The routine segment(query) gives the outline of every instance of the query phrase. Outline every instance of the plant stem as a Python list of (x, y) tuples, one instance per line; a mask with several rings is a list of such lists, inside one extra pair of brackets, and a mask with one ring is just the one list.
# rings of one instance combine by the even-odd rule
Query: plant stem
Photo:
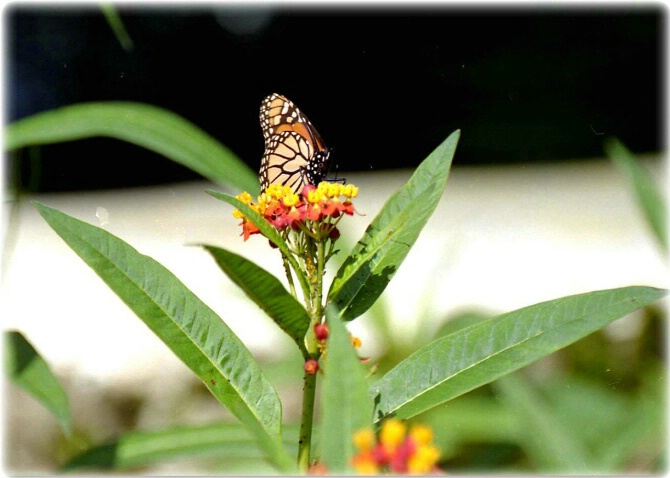
[(305, 372), (304, 377), (303, 398), (301, 422), (300, 432), (298, 446), (298, 451), (297, 464), (300, 471), (307, 472), (310, 464), (311, 443), (316, 385), (316, 374), (310, 374)]
[[(307, 273), (310, 290), (309, 299), (306, 304), (310, 318), (310, 329), (306, 338), (305, 360), (311, 359), (318, 360), (321, 353), (313, 333), (313, 325), (322, 322), (324, 310), (322, 302), (323, 298), (323, 279), (325, 263), (325, 246), (323, 237), (315, 237), (305, 235), (304, 253), (304, 263)], [(302, 412), (297, 461), (298, 469), (303, 472), (307, 472), (311, 459), (311, 445), (317, 374), (305, 371), (304, 378)]]
[(324, 256), (325, 247), (323, 241), (319, 241), (316, 245), (317, 246), (316, 269), (316, 281), (315, 285), (316, 295), (314, 302), (314, 314), (311, 318), (319, 323), (323, 318), (323, 279), (325, 263)]

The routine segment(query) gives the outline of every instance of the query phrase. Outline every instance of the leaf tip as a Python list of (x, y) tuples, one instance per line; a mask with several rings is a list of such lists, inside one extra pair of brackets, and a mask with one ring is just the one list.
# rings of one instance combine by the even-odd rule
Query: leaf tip
[(32, 204), (41, 216), (46, 219), (46, 214), (48, 214), (54, 210), (53, 208), (47, 206), (36, 200), (32, 200), (31, 202)]

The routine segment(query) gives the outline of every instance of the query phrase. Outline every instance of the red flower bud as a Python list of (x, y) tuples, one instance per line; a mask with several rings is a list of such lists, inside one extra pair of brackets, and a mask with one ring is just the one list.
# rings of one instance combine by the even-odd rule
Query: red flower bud
[(304, 368), (305, 372), (311, 375), (312, 375), (316, 374), (319, 368), (319, 365), (317, 360), (313, 359), (308, 359), (304, 364)]
[(383, 444), (379, 443), (372, 449), (372, 454), (377, 463), (381, 465), (386, 464), (390, 458), (387, 448)]
[(307, 473), (308, 475), (315, 476), (324, 476), (329, 474), (328, 471), (327, 467), (323, 464), (319, 462), (315, 462), (308, 468)]
[(303, 188), (301, 192), (302, 197), (306, 199), (307, 199), (309, 192), (313, 190), (317, 189), (315, 185), (310, 184), (306, 184)]
[(328, 337), (329, 331), (328, 326), (326, 323), (320, 324), (322, 323), (318, 323), (314, 325), (314, 329), (315, 335), (318, 341), (325, 341)]

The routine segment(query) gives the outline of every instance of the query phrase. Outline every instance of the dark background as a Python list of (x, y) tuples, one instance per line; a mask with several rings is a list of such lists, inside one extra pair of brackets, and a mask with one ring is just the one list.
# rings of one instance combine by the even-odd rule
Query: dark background
[[(224, 4), (166, 4), (160, 7), (118, 5), (117, 9), (134, 44), (133, 51), (125, 52), (97, 6), (14, 5), (5, 9), (6, 46), (6, 116), (9, 121), (60, 106), (89, 101), (124, 100), (147, 102), (173, 111), (207, 131), (257, 170), (263, 146), (258, 117), (260, 101), (274, 91), (291, 98), (309, 117), (333, 151), (333, 159), (339, 171), (370, 170), (415, 166), (456, 128), (463, 130), (455, 165), (572, 160), (603, 155), (602, 140), (615, 135), (636, 153), (659, 152), (664, 146), (663, 38), (666, 14), (661, 4), (634, 4), (564, 8), (512, 7), (467, 9), (445, 5), (417, 8), (325, 8), (271, 5), (242, 8)], [(25, 189), (47, 191), (131, 186), (197, 178), (196, 174), (146, 150), (113, 139), (97, 138), (14, 152), (11, 164), (20, 165), (10, 177)]]

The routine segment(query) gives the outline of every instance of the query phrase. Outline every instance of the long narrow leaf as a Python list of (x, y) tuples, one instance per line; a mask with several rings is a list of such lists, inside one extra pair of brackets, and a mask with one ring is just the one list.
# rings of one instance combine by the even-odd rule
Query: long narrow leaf
[(174, 113), (148, 104), (129, 102), (95, 102), (71, 105), (29, 116), (8, 125), (5, 131), (5, 149), (12, 150), (27, 146), (77, 140), (99, 136), (110, 137), (129, 142), (156, 152), (195, 171), (214, 182), (228, 184), (256, 195), (260, 189), (256, 174), (231, 151), (195, 125)]
[(108, 24), (112, 30), (119, 43), (126, 52), (132, 51), (134, 46), (132, 41), (116, 8), (110, 3), (105, 2), (100, 4), (100, 7)]
[(424, 160), (406, 184), (392, 195), (366, 230), (363, 236), (338, 271), (332, 283), (328, 296), (329, 302), (334, 304), (342, 311), (344, 320), (352, 320), (367, 310), (382, 293), (415, 242), (420, 232), (436, 208), (447, 181), (453, 156), (461, 133), (457, 131), (452, 134)]
[(235, 283), (260, 307), (276, 322), (278, 326), (294, 340), (301, 351), (305, 352), (304, 338), (310, 323), (309, 315), (305, 309), (284, 287), (278, 279), (268, 272), (245, 258), (226, 250), (213, 246), (205, 245), (204, 248), (212, 255), (219, 266), (228, 276)]
[(627, 176), (635, 194), (639, 205), (657, 240), (667, 253), (668, 248), (667, 211), (663, 198), (656, 184), (650, 175), (639, 163), (625, 146), (616, 139), (611, 139), (604, 144), (606, 153), (619, 169)]
[(498, 442), (505, 442), (512, 443), (518, 440), (518, 435), (523, 432), (511, 410), (496, 397), (481, 396), (470, 394), (453, 400), (443, 407), (436, 407), (422, 414), (419, 420), (424, 423), (430, 423), (434, 430), (440, 430), (435, 439), (444, 441), (435, 443), (442, 449), (453, 448), (457, 443)]
[[(62, 467), (62, 471), (71, 471), (77, 469), (113, 469), (118, 470), (186, 457), (203, 456), (232, 460), (252, 459), (263, 460), (263, 452), (258, 446), (253, 436), (241, 424), (222, 423), (216, 424), (189, 426), (182, 426), (153, 431), (135, 431), (127, 433), (114, 440), (95, 447), (75, 457)], [(293, 426), (287, 444), (291, 444), (297, 441), (297, 428)]]
[(353, 346), (349, 335), (336, 310), (332, 306), (327, 309), (328, 324), (330, 329), (327, 353), (325, 360), (322, 399), (322, 418), (320, 438), (320, 462), (324, 464), (331, 473), (341, 473), (347, 470), (354, 452), (353, 435), (357, 430), (372, 427), (373, 402), (367, 391), (365, 373)]
[(71, 435), (71, 416), (68, 399), (65, 390), (50, 369), (47, 363), (21, 333), (17, 331), (9, 331), (4, 333), (5, 343), (5, 349), (4, 353), (6, 370), (10, 380), (30, 394), (54, 415), (66, 435)]
[(666, 295), (667, 291), (648, 287), (633, 286), (565, 297), (523, 308), (463, 329), (434, 341), (416, 352), (388, 372), (370, 391), (377, 403), (375, 416), (377, 420), (394, 413), (400, 418), (408, 418), (494, 380), (574, 342), (615, 320)]
[(643, 456), (656, 457), (657, 463), (661, 466), (667, 451), (667, 408), (666, 404), (667, 386), (667, 371), (663, 370), (664, 365), (650, 367), (643, 373), (642, 384), (631, 406), (629, 406), (627, 416), (623, 417), (623, 423), (619, 423), (619, 433), (608, 435), (607, 440), (603, 440), (598, 456), (601, 473), (615, 474), (630, 469), (626, 467), (638, 458), (641, 451)]
[(543, 397), (530, 387), (522, 377), (517, 374), (513, 374), (498, 379), (494, 385), (506, 404), (515, 414), (520, 421), (524, 431), (518, 438), (529, 456), (542, 471), (562, 473), (586, 473), (602, 471), (592, 469), (591, 458), (584, 442), (560, 422), (552, 412), (551, 406), (544, 401)]
[(277, 394), (248, 350), (219, 317), (168, 270), (155, 260), (138, 252), (129, 245), (110, 233), (41, 204), (34, 203), (41, 215), (58, 234), (177, 356), (204, 382), (212, 394), (254, 433), (263, 448), (276, 465), (285, 470), (290, 469), (290, 460), (281, 447), (281, 404)]

